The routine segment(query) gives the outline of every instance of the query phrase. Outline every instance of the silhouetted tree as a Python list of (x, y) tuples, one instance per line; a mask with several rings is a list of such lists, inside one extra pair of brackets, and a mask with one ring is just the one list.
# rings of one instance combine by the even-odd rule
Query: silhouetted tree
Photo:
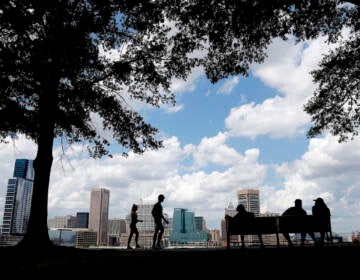
[[(35, 172), (32, 206), (28, 230), (21, 244), (43, 246), (50, 245), (47, 229), (47, 207), (49, 180), (51, 171), (53, 142), (56, 137), (63, 137), (70, 143), (85, 142), (92, 157), (97, 158), (109, 154), (107, 147), (111, 141), (98, 131), (93, 123), (94, 119), (100, 118), (104, 128), (112, 132), (112, 137), (127, 150), (141, 153), (148, 149), (157, 149), (163, 144), (156, 137), (157, 129), (144, 122), (143, 118), (128, 105), (127, 98), (132, 98), (156, 106), (170, 102), (174, 104), (175, 98), (169, 89), (171, 78), (186, 78), (193, 67), (202, 66), (208, 78), (213, 82), (231, 75), (247, 75), (250, 64), (262, 62), (266, 56), (266, 48), (276, 36), (285, 39), (292, 34), (299, 40), (311, 38), (326, 34), (331, 42), (338, 40), (341, 29), (345, 24), (354, 32), (358, 8), (352, 5), (338, 6), (339, 1), (282, 0), (268, 1), (195, 0), (191, 1), (175, 0), (141, 1), (89, 0), (15, 1), (0, 4), (0, 116), (0, 136), (3, 141), (9, 136), (19, 133), (25, 134), (37, 143), (38, 149), (34, 164)], [(119, 56), (115, 59), (109, 59), (99, 54), (99, 49), (119, 49)]]
[(305, 111), (312, 116), (313, 125), (308, 132), (308, 137), (314, 137), (319, 134), (328, 129), (332, 135), (338, 136), (339, 143), (353, 138), (358, 135), (360, 123), (360, 25), (358, 20), (356, 30), (351, 39), (341, 43), (339, 47), (332, 51), (322, 59), (319, 69), (312, 72), (314, 82), (319, 83), (313, 97), (309, 100), (305, 106)]

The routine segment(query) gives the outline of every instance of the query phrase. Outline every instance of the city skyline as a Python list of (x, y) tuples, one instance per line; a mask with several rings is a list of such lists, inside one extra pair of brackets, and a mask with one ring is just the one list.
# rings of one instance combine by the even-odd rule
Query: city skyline
[[(260, 189), (261, 212), (282, 212), (291, 205), (296, 198), (302, 199), (304, 208), (309, 214), (315, 198), (323, 197), (331, 210), (333, 230), (337, 232), (352, 232), (360, 229), (359, 221), (360, 211), (360, 177), (359, 173), (360, 137), (345, 143), (338, 143), (337, 138), (326, 133), (314, 139), (306, 139), (306, 132), (310, 125), (310, 118), (303, 110), (304, 102), (311, 97), (315, 86), (309, 73), (316, 68), (323, 54), (335, 46), (328, 46), (323, 37), (319, 38), (296, 44), (290, 37), (288, 41), (274, 40), (268, 50), (268, 56), (263, 64), (252, 65), (249, 77), (234, 76), (214, 84), (206, 80), (202, 69), (195, 69), (186, 81), (173, 80), (172, 87), (178, 101), (175, 107), (164, 105), (157, 109), (129, 100), (129, 104), (143, 115), (145, 119), (160, 130), (159, 137), (164, 140), (164, 148), (154, 151), (148, 151), (141, 155), (130, 153), (128, 159), (121, 156), (123, 148), (111, 142), (112, 158), (90, 159), (87, 155), (86, 147), (82, 145), (69, 146), (56, 139), (49, 192), (49, 216), (88, 210), (89, 190), (94, 186), (103, 186), (111, 190), (110, 207), (110, 216), (125, 216), (134, 201), (140, 197), (153, 203), (160, 192), (166, 196), (164, 211), (178, 207), (190, 209), (205, 217), (209, 228), (218, 228), (227, 203), (236, 201), (236, 190), (254, 188)], [(0, 212), (3, 208), (6, 183), (16, 158), (34, 158), (36, 154), (36, 145), (20, 135), (16, 140), (9, 139), (9, 144), (0, 143)]]

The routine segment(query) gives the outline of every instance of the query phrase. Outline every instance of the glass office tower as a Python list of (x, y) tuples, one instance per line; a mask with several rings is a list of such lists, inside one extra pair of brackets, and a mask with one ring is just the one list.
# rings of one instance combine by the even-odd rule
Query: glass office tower
[(8, 180), (7, 191), (5, 202), (2, 232), (3, 235), (23, 235), (27, 232), (27, 227), (30, 214), (34, 175), (33, 160), (25, 159), (16, 159), (13, 175), (13, 178)]

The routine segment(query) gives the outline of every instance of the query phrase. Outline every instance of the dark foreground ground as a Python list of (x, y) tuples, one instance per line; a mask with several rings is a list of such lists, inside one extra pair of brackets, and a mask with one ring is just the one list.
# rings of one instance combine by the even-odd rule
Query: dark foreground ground
[(131, 278), (138, 279), (148, 276), (150, 280), (154, 278), (173, 279), (186, 279), (210, 277), (219, 279), (232, 278), (245, 278), (284, 279), (314, 279), (318, 276), (345, 279), (353, 275), (357, 275), (360, 270), (360, 246), (350, 245), (335, 245), (321, 248), (315, 247), (271, 248), (227, 249), (223, 248), (217, 249), (173, 249), (153, 250), (141, 249), (132, 251), (113, 249), (80, 249), (61, 247), (56, 247), (44, 252), (37, 250), (30, 251), (15, 247), (0, 247), (0, 272), (2, 276), (9, 275), (25, 274), (29, 277), (37, 275), (59, 278), (67, 278), (71, 276), (89, 276), (102, 275), (102, 280), (111, 275), (110, 279)]

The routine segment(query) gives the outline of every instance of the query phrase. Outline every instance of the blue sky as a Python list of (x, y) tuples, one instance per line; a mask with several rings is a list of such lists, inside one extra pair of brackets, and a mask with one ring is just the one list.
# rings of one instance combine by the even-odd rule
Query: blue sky
[[(141, 200), (155, 202), (158, 194), (163, 193), (166, 197), (163, 205), (166, 212), (172, 215), (173, 208), (182, 207), (205, 217), (208, 228), (220, 228), (220, 221), (229, 202), (236, 204), (236, 190), (251, 188), (260, 189), (261, 212), (281, 212), (293, 205), (295, 198), (301, 198), (305, 209), (310, 213), (313, 200), (319, 196), (324, 198), (332, 213), (333, 230), (340, 233), (349, 233), (359, 229), (360, 203), (360, 175), (358, 171), (360, 166), (360, 138), (339, 145), (336, 138), (326, 133), (315, 139), (306, 139), (306, 132), (310, 124), (310, 118), (303, 110), (303, 106), (315, 88), (309, 72), (316, 68), (323, 54), (333, 47), (326, 44), (324, 37), (314, 40), (295, 45), (293, 41), (274, 40), (268, 50), (268, 57), (263, 64), (251, 66), (249, 77), (230, 77), (215, 84), (208, 82), (200, 68), (194, 70), (186, 81), (173, 80), (172, 86), (177, 102), (175, 107), (165, 105), (160, 108), (153, 108), (143, 104), (130, 101), (132, 107), (140, 111), (144, 118), (160, 130), (159, 137), (164, 140), (164, 148), (157, 151), (149, 151), (142, 155), (130, 154), (128, 158), (121, 157), (122, 148), (113, 145), (114, 157), (99, 160), (89, 159), (83, 146), (77, 145), (66, 147), (64, 155), (58, 147), (54, 147), (54, 157), (49, 196), (49, 216), (75, 215), (76, 211), (88, 211), (90, 203), (90, 189), (96, 187), (110, 188), (110, 218), (123, 218), (129, 213), (132, 203)], [(0, 144), (0, 217), (2, 213), (7, 181), (11, 175), (16, 158), (34, 158), (37, 146), (20, 136), (16, 142), (8, 145)]]

